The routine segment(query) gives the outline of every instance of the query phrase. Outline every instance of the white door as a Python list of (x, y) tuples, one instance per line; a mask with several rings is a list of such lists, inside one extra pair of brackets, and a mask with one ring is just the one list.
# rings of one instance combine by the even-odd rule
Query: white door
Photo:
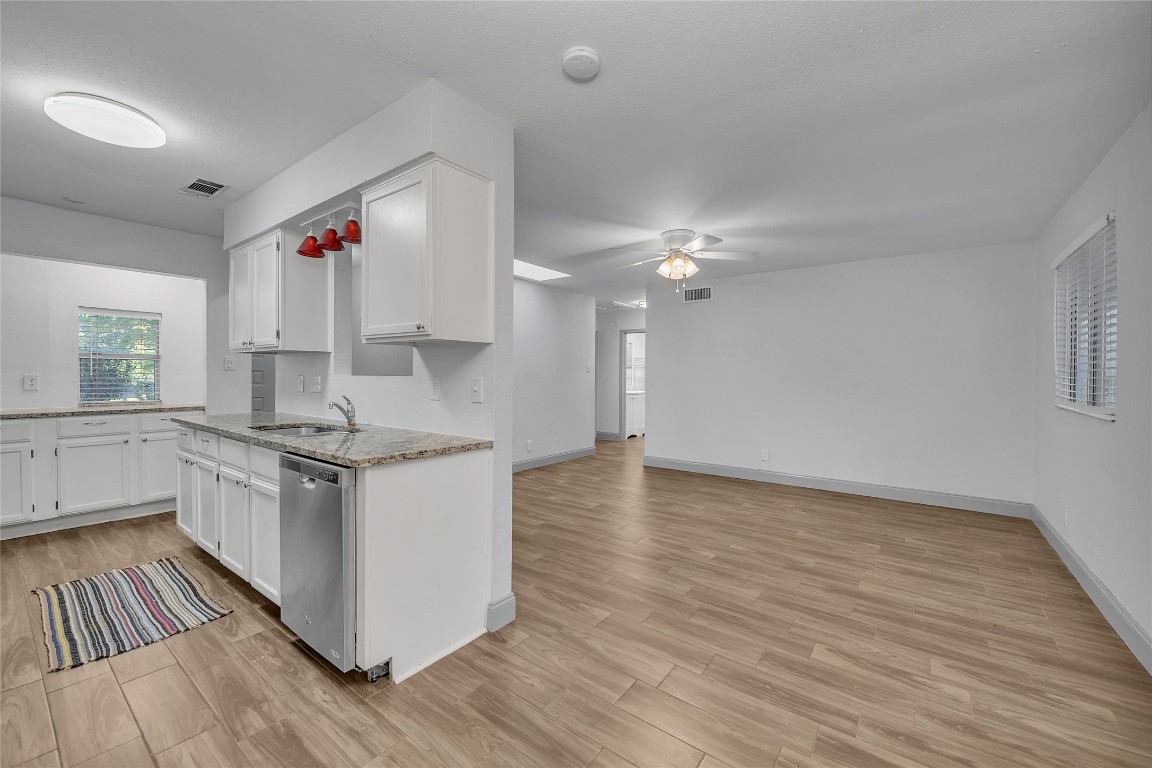
[(59, 514), (64, 515), (131, 504), (131, 453), (130, 438), (120, 435), (60, 440), (57, 445)]
[(180, 530), (195, 541), (195, 525), (197, 509), (196, 496), (196, 488), (197, 468), (195, 456), (181, 452), (176, 454), (177, 492), (177, 525)]
[[(253, 348), (274, 348), (278, 346), (280, 278), (279, 271), (279, 235), (274, 233), (258, 241), (251, 246), (252, 316), (252, 333), (251, 340)], [(317, 291), (327, 291), (327, 285), (315, 286)]]
[(141, 444), (139, 468), (139, 501), (144, 502), (174, 498), (177, 493), (177, 464), (176, 460), (177, 440), (177, 431), (149, 433), (140, 437)]
[(249, 497), (252, 541), (250, 581), (251, 585), (276, 604), (280, 605), (280, 530), (279, 491), (277, 486), (265, 482), (253, 476), (250, 480)]
[(196, 498), (195, 539), (196, 543), (211, 554), (218, 557), (219, 543), (217, 524), (217, 516), (218, 464), (201, 459), (196, 459)]
[(31, 520), (33, 515), (33, 504), (32, 449), (30, 443), (0, 445), (0, 524)]
[(431, 334), (431, 279), (428, 248), (428, 197), (431, 168), (427, 166), (365, 195), (366, 246), (363, 255), (362, 291), (362, 335), (367, 336)]
[(220, 562), (246, 580), (251, 576), (249, 572), (251, 552), (249, 529), (249, 490), (248, 475), (221, 465), (219, 471), (219, 507), (218, 511), (219, 529), (219, 554)]
[(249, 350), (252, 337), (252, 319), (251, 248), (243, 248), (231, 253), (230, 270), (229, 314), (230, 339), (229, 344), (230, 349), (245, 351)]

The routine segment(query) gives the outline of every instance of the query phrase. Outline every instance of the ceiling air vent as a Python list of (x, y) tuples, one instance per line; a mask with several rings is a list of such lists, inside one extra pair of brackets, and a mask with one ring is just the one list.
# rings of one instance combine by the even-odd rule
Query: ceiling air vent
[(683, 292), (683, 302), (711, 301), (712, 297), (712, 287), (700, 287), (696, 288), (685, 288)]
[(195, 178), (179, 191), (193, 196), (209, 198), (214, 196), (219, 192), (227, 188), (228, 185), (213, 181), (201, 178)]

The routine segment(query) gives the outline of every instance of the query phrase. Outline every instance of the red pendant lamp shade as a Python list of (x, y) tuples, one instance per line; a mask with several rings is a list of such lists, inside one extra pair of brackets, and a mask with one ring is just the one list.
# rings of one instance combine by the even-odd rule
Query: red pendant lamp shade
[(328, 225), (318, 243), (319, 247), (325, 251), (344, 251), (343, 244), (340, 239), (337, 232), (334, 228), (332, 219), (330, 217)]
[(317, 239), (310, 228), (308, 234), (297, 250), (298, 255), (313, 258), (323, 258), (325, 253), (319, 246)]
[(345, 223), (344, 230), (338, 239), (345, 243), (354, 244), (362, 244), (362, 235), (360, 223), (355, 218), (355, 211), (351, 211), (347, 220)]

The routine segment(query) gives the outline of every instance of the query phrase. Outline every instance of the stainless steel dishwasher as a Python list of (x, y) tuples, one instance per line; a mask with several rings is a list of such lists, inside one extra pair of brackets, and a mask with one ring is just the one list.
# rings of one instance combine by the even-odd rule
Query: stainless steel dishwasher
[(281, 620), (306, 643), (342, 671), (347, 672), (355, 666), (355, 602), (356, 564), (355, 469), (282, 453), (280, 461)]

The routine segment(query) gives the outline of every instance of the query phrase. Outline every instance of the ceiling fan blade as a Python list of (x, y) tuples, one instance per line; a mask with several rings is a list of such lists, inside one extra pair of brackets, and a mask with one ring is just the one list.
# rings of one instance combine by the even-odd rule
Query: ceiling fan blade
[(704, 234), (698, 236), (693, 240), (683, 246), (681, 250), (690, 251), (696, 251), (722, 242), (722, 239), (714, 236)]
[(754, 261), (760, 257), (758, 252), (707, 252), (695, 252), (691, 254), (691, 258), (746, 262)]
[(623, 269), (637, 266), (657, 261), (662, 261), (667, 257), (663, 254), (653, 258), (618, 267), (618, 269)]
[(618, 248), (610, 248), (606, 250), (620, 252), (641, 253), (658, 254), (666, 254), (668, 251), (645, 248), (631, 248), (622, 247)]

